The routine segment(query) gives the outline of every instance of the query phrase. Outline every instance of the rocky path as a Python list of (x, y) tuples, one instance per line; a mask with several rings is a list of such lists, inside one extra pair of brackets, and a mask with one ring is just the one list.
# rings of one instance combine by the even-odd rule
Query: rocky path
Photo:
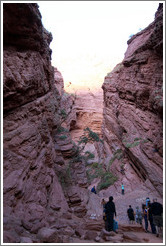
[(91, 221), (87, 220), (84, 225), (83, 228), (86, 226), (86, 231), (78, 238), (73, 237), (72, 240), (73, 243), (95, 243), (93, 242), (102, 243), (161, 243), (163, 242), (163, 238), (161, 232), (159, 236), (158, 238), (154, 235), (150, 233), (145, 233), (143, 228), (139, 225), (133, 225), (119, 224), (119, 228), (117, 232), (118, 233), (113, 232), (109, 232), (105, 231), (106, 230), (100, 227), (104, 226), (102, 221), (100, 219), (96, 219)]
[[(138, 188), (133, 191), (126, 193), (123, 195), (120, 193), (115, 193), (114, 197), (114, 201), (116, 206), (117, 215), (116, 220), (118, 221), (119, 227), (118, 234), (107, 235), (99, 234), (98, 238), (94, 238), (94, 241), (99, 240), (98, 242), (112, 242), (121, 242), (128, 243), (126, 242), (143, 243), (163, 243), (163, 236), (161, 231), (158, 238), (150, 232), (145, 234), (144, 227), (144, 220), (142, 226), (135, 223), (135, 224), (131, 225), (128, 220), (127, 213), (128, 206), (131, 205), (135, 211), (136, 206), (141, 207), (145, 200), (148, 195), (151, 201), (156, 197), (156, 193), (154, 191), (150, 192), (147, 188), (140, 185)], [(97, 225), (98, 223), (103, 224), (104, 229), (104, 225), (102, 219), (102, 210), (101, 201), (103, 197), (108, 202), (108, 198), (111, 194), (108, 189), (104, 197), (99, 194), (96, 195), (91, 192), (88, 206), (89, 209), (87, 214), (89, 215), (88, 220), (89, 218), (92, 222)], [(76, 241), (79, 242), (87, 242), (86, 238), (82, 238), (83, 241)], [(157, 197), (159, 202), (163, 203), (162, 202), (160, 197)], [(88, 242), (92, 242), (89, 238)], [(149, 224), (149, 231), (151, 231)]]

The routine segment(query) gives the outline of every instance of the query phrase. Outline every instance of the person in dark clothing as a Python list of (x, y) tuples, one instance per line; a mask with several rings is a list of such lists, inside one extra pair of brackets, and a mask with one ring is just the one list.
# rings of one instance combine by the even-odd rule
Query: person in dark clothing
[(148, 203), (148, 219), (150, 223), (152, 233), (155, 234), (156, 233), (156, 229), (154, 224), (153, 221), (153, 217), (152, 212), (151, 203)]
[(111, 196), (110, 195), (109, 200), (106, 204), (105, 207), (106, 218), (107, 224), (107, 231), (113, 231), (113, 224), (114, 214), (116, 217), (116, 210), (115, 205), (113, 201), (113, 197)]
[(129, 220), (129, 224), (130, 222), (133, 223), (135, 219), (134, 216), (134, 211), (132, 207), (131, 206), (130, 204), (129, 207), (127, 211), (128, 216)]
[(153, 218), (153, 222), (155, 226), (156, 230), (156, 236), (159, 237), (159, 226), (160, 228), (163, 227), (163, 216), (162, 218), (163, 212), (163, 208), (162, 203), (161, 205), (158, 201), (157, 203), (157, 199), (153, 199), (153, 203), (151, 205), (151, 211)]
[(96, 190), (94, 185), (91, 190), (92, 193), (96, 194)]

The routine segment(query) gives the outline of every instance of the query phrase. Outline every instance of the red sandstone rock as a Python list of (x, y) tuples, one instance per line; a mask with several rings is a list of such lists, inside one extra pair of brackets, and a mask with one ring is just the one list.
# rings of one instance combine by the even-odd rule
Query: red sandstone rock
[(37, 237), (39, 238), (40, 242), (47, 243), (53, 242), (57, 242), (59, 241), (59, 237), (58, 233), (59, 234), (57, 230), (48, 228), (44, 228), (43, 226), (43, 228), (39, 230)]
[[(66, 176), (69, 158), (74, 154), (72, 141), (69, 133), (65, 133), (68, 137), (62, 140), (63, 133), (57, 135), (57, 129), (61, 124), (69, 130), (77, 130), (75, 137), (80, 136), (80, 130), (88, 126), (99, 133), (102, 119), (101, 108), (101, 94), (88, 94), (86, 102), (90, 99), (90, 104), (84, 105), (85, 93), (78, 102), (74, 95), (65, 94), (63, 87), (63, 79), (59, 71), (51, 66), (50, 58), (51, 52), (49, 45), (52, 38), (51, 34), (44, 29), (41, 23), (41, 17), (36, 4), (12, 4), (4, 3), (4, 10), (4, 134), (4, 233), (4, 243), (15, 243), (29, 242), (38, 243), (72, 243), (75, 237), (87, 237), (95, 239), (105, 225), (101, 216), (95, 220), (91, 219), (87, 210), (94, 212), (93, 205), (97, 202), (97, 209), (100, 205), (100, 198), (93, 200), (88, 191), (85, 166), (80, 163), (74, 163), (71, 168), (72, 178), (68, 184)], [(122, 136), (123, 128), (129, 127), (123, 118), (127, 110), (121, 102), (122, 109), (120, 115), (123, 124), (118, 125), (116, 119), (118, 113), (116, 108), (119, 104), (120, 99), (126, 98), (131, 104), (131, 110), (135, 117), (135, 106), (132, 109), (134, 97), (131, 93), (127, 93), (125, 88), (105, 85), (109, 91), (106, 103), (110, 104), (108, 111), (106, 122), (105, 135), (109, 141), (105, 145), (106, 153), (113, 153), (109, 146), (111, 140), (114, 147), (122, 141), (116, 137)], [(143, 133), (149, 129), (149, 121), (142, 111), (138, 111), (137, 125), (141, 117), (143, 124)], [(158, 157), (162, 152), (161, 147), (155, 157), (150, 159), (157, 164), (156, 170), (162, 167), (161, 162), (162, 156)], [(138, 92), (138, 106), (150, 107), (146, 100), (141, 102), (142, 94)], [(141, 58), (141, 64), (147, 62), (148, 52), (141, 57), (137, 53), (136, 62)], [(149, 159), (151, 145), (146, 144), (146, 148), (141, 149)], [(132, 57), (127, 57), (121, 69), (125, 66), (129, 66), (134, 61)], [(68, 114), (67, 122), (61, 122), (63, 108)], [(150, 132), (150, 137), (159, 140), (157, 129)], [(161, 121), (152, 112), (151, 119), (161, 126)], [(162, 46), (157, 44), (156, 39), (150, 36), (156, 51)], [(154, 174), (147, 164), (150, 180), (154, 178)], [(153, 105), (153, 110), (160, 109), (158, 100)], [(103, 156), (100, 146), (95, 146), (99, 156)], [(116, 92), (121, 91), (120, 97), (111, 95)], [(138, 152), (131, 152), (128, 156), (132, 154), (136, 159)], [(151, 188), (151, 182), (147, 179), (145, 183)], [(158, 55), (156, 59), (152, 56), (151, 61), (158, 62)], [(115, 107), (111, 106), (109, 99), (113, 100)], [(156, 185), (160, 189), (161, 185), (156, 179)], [(115, 130), (116, 135), (110, 133), (111, 129)], [(160, 81), (161, 76), (156, 76), (156, 80)], [(145, 84), (150, 84), (147, 76)], [(161, 20), (159, 13), (155, 17)], [(120, 238), (114, 238), (114, 242), (120, 240)], [(130, 79), (130, 70), (128, 76), (125, 80)], [(108, 84), (111, 76), (107, 76)], [(113, 238), (106, 238), (112, 242)], [(64, 177), (66, 183), (64, 188)], [(149, 47), (153, 47), (148, 42)], [(118, 173), (118, 168), (114, 167)], [(105, 241), (100, 238), (100, 242)], [(99, 214), (101, 215), (101, 208)]]
[[(107, 75), (103, 84), (104, 96), (104, 109), (103, 132), (105, 142), (105, 150), (108, 156), (112, 155), (118, 149), (125, 151), (126, 160), (125, 165), (131, 164), (137, 174), (145, 183), (148, 178), (157, 191), (162, 195), (163, 186), (162, 179), (163, 170), (162, 165), (162, 152), (163, 127), (162, 112), (163, 108), (162, 103), (163, 71), (162, 46), (163, 38), (162, 34), (163, 20), (163, 13), (162, 4), (160, 4), (154, 22), (146, 28), (131, 38), (128, 42), (128, 47), (123, 62), (117, 65), (112, 72)], [(120, 166), (121, 160), (116, 164)], [(135, 146), (127, 147), (134, 143)]]
[[(64, 212), (68, 210), (68, 205), (66, 200), (60, 183), (56, 174), (56, 158), (59, 158), (59, 154), (55, 147), (54, 133), (60, 121), (59, 109), (60, 105), (62, 87), (59, 85), (63, 80), (58, 71), (54, 79), (54, 70), (51, 65), (49, 44), (51, 40), (51, 34), (44, 30), (41, 21), (41, 16), (38, 10), (37, 4), (14, 4), (4, 3), (4, 78), (4, 119), (3, 123), (4, 129), (4, 171), (3, 175), (4, 181), (4, 219), (7, 215), (12, 219), (19, 218), (21, 230), (17, 234), (16, 229), (15, 222), (12, 229), (4, 227), (4, 242), (9, 243), (17, 243), (24, 236), (23, 234), (26, 229), (31, 233), (37, 233), (40, 228), (48, 226), (49, 218), (51, 213), (55, 220), (57, 215), (57, 211)], [(61, 155), (61, 163), (64, 162), (62, 154)]]
[[(103, 97), (101, 88), (95, 89), (90, 88), (82, 86), (82, 87), (74, 85), (71, 82), (68, 88), (66, 85), (66, 91), (71, 95), (73, 95), (73, 99), (74, 101), (72, 105), (71, 99), (68, 99), (67, 95), (66, 98), (66, 102), (64, 102), (64, 108), (72, 107), (72, 110), (67, 120), (67, 126), (70, 131), (71, 136), (74, 141), (77, 142), (81, 139), (79, 139), (83, 134), (85, 129), (88, 127), (93, 131), (95, 132), (101, 137), (102, 114), (103, 104)], [(85, 148), (85, 152), (87, 150), (91, 152), (96, 157), (91, 161), (97, 162), (101, 161), (102, 155), (102, 146), (98, 143), (88, 143)]]

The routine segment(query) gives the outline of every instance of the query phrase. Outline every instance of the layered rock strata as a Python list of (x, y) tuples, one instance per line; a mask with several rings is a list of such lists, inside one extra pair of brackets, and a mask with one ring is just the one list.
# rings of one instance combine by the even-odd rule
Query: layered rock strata
[[(49, 45), (52, 39), (52, 35), (43, 28), (40, 15), (37, 4), (15, 3), (9, 4), (4, 2), (3, 6), (4, 40), (4, 74), (3, 79), (4, 99), (3, 103), (4, 109), (4, 114), (3, 125), (4, 129), (3, 140), (3, 156), (4, 160), (3, 167), (3, 184), (4, 192), (3, 196), (4, 230), (4, 235), (3, 239), (5, 243), (36, 242), (40, 242), (43, 240), (41, 234), (46, 233), (50, 235), (49, 239), (44, 238), (45, 242), (63, 242), (71, 236), (68, 232), (64, 233), (59, 227), (55, 225), (56, 230), (51, 231), (50, 226), (59, 221), (60, 217), (71, 218), (71, 213), (81, 214), (85, 215), (87, 211), (86, 204), (88, 201), (88, 191), (82, 187), (86, 187), (85, 169), (81, 166), (80, 169), (74, 165), (72, 172), (75, 179), (75, 191), (71, 183), (65, 194), (66, 184), (67, 172), (66, 166), (67, 160), (73, 153), (73, 145), (69, 132), (65, 133), (69, 136), (64, 138), (58, 130), (62, 123), (61, 106), (64, 93), (63, 88), (63, 79), (60, 73), (51, 66), (51, 52)], [(39, 238), (36, 235), (40, 229)], [(70, 225), (69, 231), (73, 232)], [(69, 98), (72, 104), (72, 97)], [(72, 211), (69, 207), (73, 207)], [(77, 211), (79, 206), (80, 211)]]
[[(16, 3), (3, 3), (4, 13), (4, 92), (4, 115), (3, 124), (4, 128), (3, 143), (4, 150), (3, 155), (4, 159), (3, 182), (4, 189), (3, 200), (3, 243), (64, 243), (85, 242), (125, 242), (129, 239), (122, 234), (118, 238), (102, 230), (104, 224), (102, 217), (101, 196), (91, 194), (87, 189), (87, 180), (84, 163), (78, 162), (68, 165), (75, 152), (75, 147), (70, 134), (77, 128), (82, 131), (87, 125), (99, 133), (102, 116), (93, 104), (101, 105), (101, 101), (91, 93), (90, 102), (85, 108), (81, 98), (80, 103), (76, 104), (77, 97), (64, 92), (63, 79), (59, 71), (51, 66), (51, 52), (49, 45), (53, 36), (43, 28), (37, 4)], [(111, 113), (115, 118), (111, 120), (111, 124), (104, 118), (105, 130), (104, 134), (105, 142), (105, 156), (109, 157), (116, 147), (116, 143), (121, 144), (122, 127), (129, 127), (124, 123), (118, 123), (118, 115), (112, 105), (110, 109), (104, 109)], [(159, 162), (158, 169), (161, 165), (160, 159), (161, 149), (157, 146), (154, 153), (156, 160), (153, 156), (152, 163)], [(133, 149), (126, 150), (126, 160), (137, 157)], [(153, 118), (157, 117), (154, 111), (160, 104), (155, 104), (152, 111)], [(150, 154), (147, 147), (144, 156), (149, 159)], [(157, 119), (161, 125), (161, 109)], [(118, 98), (118, 94), (114, 94), (120, 101), (124, 106), (123, 98)], [(156, 55), (158, 64), (160, 65), (160, 55)], [(114, 135), (110, 132), (110, 127), (116, 130)], [(162, 18), (159, 11), (155, 18)], [(149, 168), (144, 175), (150, 176)], [(83, 119), (87, 119), (88, 125), (83, 123)], [(136, 128), (140, 135), (145, 133)], [(155, 49), (159, 51), (159, 46), (154, 45)], [(138, 173), (138, 161), (135, 168)], [(88, 109), (93, 108), (93, 115)], [(128, 70), (130, 66), (123, 65)], [(117, 196), (117, 202), (122, 203)], [(67, 122), (64, 118), (67, 113)], [(158, 73), (159, 83), (161, 77)], [(79, 134), (75, 135), (78, 140)], [(130, 238), (133, 242), (138, 241)], [(123, 115), (121, 111), (121, 121)], [(155, 138), (156, 134), (151, 135)], [(154, 60), (154, 54), (151, 59)]]
[(4, 119), (3, 123), (4, 129), (4, 171), (3, 175), (4, 181), (4, 216), (6, 222), (4, 225), (4, 242), (8, 242), (17, 241), (14, 236), (8, 228), (12, 218), (18, 220), (22, 228), (35, 232), (40, 228), (46, 225), (49, 211), (48, 206), (55, 214), (57, 210), (68, 211), (68, 205), (64, 197), (61, 185), (59, 183), (58, 178), (54, 170), (57, 155), (55, 151), (53, 133), (57, 126), (59, 121), (58, 111), (60, 96), (58, 91), (55, 86), (53, 68), (50, 61), (50, 53), (49, 44), (51, 40), (51, 34), (44, 30), (41, 21), (41, 17), (36, 4), (9, 4), (5, 3), (4, 6)]
[(123, 162), (126, 166), (130, 164), (142, 181), (146, 183), (150, 181), (150, 182), (158, 192), (162, 195), (163, 187), (163, 116), (163, 90), (163, 60), (162, 56), (163, 52), (162, 46), (163, 42), (163, 9), (162, 4), (160, 4), (153, 23), (143, 30), (132, 37), (128, 42), (128, 47), (123, 61), (115, 67), (113, 71), (106, 76), (102, 87), (104, 92), (104, 110), (103, 131), (103, 135), (105, 142), (105, 152), (106, 156), (112, 156), (119, 149), (122, 151), (126, 160), (120, 160), (116, 165), (120, 165)]
[[(70, 82), (70, 83), (66, 84), (65, 86), (65, 90), (69, 96), (70, 95), (71, 95), (73, 99), (73, 103), (70, 103), (70, 100), (66, 100), (66, 103), (64, 104), (64, 108), (71, 108), (69, 116), (67, 120), (67, 128), (69, 129), (72, 139), (77, 143), (83, 135), (84, 133), (84, 129), (89, 128), (94, 132), (97, 133), (100, 138), (102, 138), (101, 130), (103, 115), (103, 94), (99, 84), (99, 86), (93, 89), (93, 85), (88, 87), (86, 86), (75, 85)], [(103, 159), (102, 150), (102, 145), (96, 142), (92, 143), (88, 143), (85, 148), (85, 151), (90, 151), (96, 157), (92, 160), (94, 161), (99, 162)]]

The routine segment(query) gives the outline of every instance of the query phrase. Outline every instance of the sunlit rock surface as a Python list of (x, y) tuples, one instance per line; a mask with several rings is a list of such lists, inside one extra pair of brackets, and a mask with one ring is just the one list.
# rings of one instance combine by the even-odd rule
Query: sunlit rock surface
[[(96, 83), (89, 84), (89, 88), (87, 85), (79, 85), (72, 84), (72, 82), (65, 84), (64, 88), (68, 95), (72, 96), (74, 102), (72, 106), (72, 109), (67, 121), (68, 128), (70, 131), (71, 136), (74, 141), (77, 142), (81, 139), (80, 138), (84, 133), (84, 129), (89, 128), (94, 132), (98, 134), (101, 138), (101, 130), (103, 115), (103, 92), (100, 84), (94, 84)], [(102, 156), (102, 147), (100, 144), (96, 143), (88, 143), (85, 148), (85, 151), (89, 151), (93, 154), (95, 155), (95, 159), (93, 159), (94, 163), (95, 161), (97, 162), (101, 160)], [(65, 107), (68, 108), (70, 104), (71, 106), (70, 100), (67, 100), (66, 103)]]
[(72, 83), (72, 82), (65, 85), (65, 91), (69, 93), (70, 94), (75, 96), (75, 101), (74, 108), (76, 115), (75, 122), (71, 122), (70, 125), (71, 134), (73, 137), (73, 139), (78, 140), (79, 138), (82, 134), (82, 130), (86, 128), (87, 127), (91, 128), (92, 130), (100, 135), (101, 135), (102, 114), (103, 112), (103, 92), (100, 85), (97, 87), (93, 87), (93, 84), (88, 87), (86, 86), (77, 86), (73, 84)]

